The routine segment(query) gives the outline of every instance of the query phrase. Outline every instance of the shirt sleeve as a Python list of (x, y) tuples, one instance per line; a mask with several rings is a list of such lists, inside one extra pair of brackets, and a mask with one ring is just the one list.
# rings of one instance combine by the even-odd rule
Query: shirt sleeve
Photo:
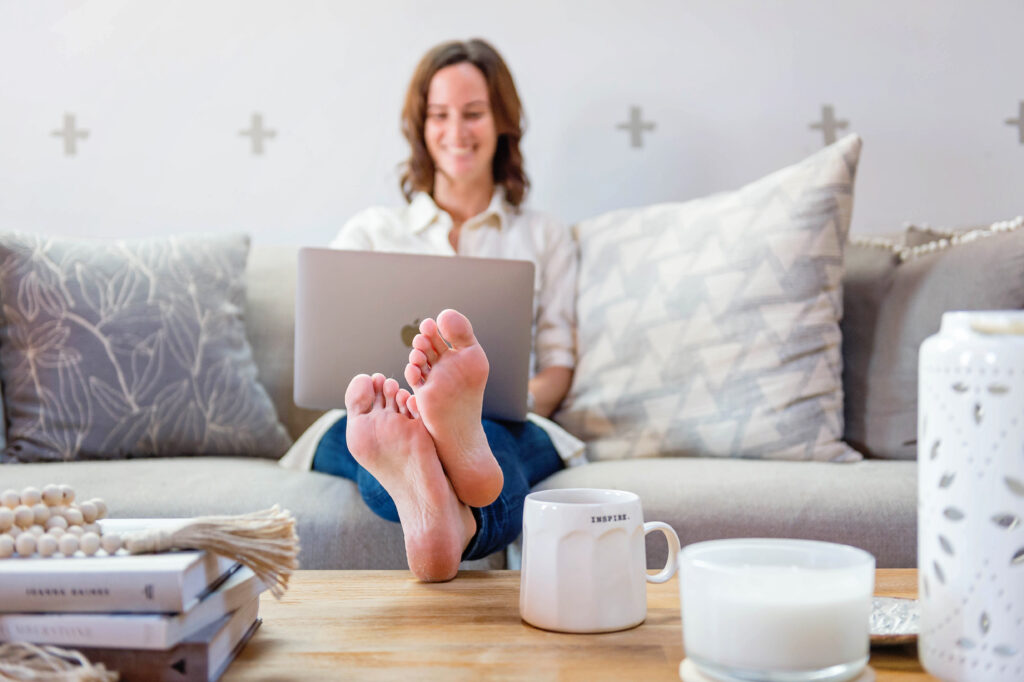
[(366, 209), (356, 214), (346, 222), (329, 245), (330, 248), (346, 250), (374, 250), (373, 230), (379, 227), (381, 220), (378, 212), (373, 209)]
[(546, 227), (545, 246), (541, 261), (542, 273), (542, 284), (539, 299), (535, 345), (537, 372), (552, 366), (574, 368), (576, 363), (576, 339), (575, 296), (578, 256), (577, 247), (568, 228), (552, 220)]

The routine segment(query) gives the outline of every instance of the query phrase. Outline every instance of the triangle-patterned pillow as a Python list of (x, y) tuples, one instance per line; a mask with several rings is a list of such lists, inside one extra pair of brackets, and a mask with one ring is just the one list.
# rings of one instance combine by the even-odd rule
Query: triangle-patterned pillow
[(590, 460), (659, 456), (702, 456), (794, 460), (857, 461), (861, 456), (843, 442), (843, 409), (841, 339), (843, 247), (850, 223), (854, 179), (862, 141), (852, 134), (804, 160), (736, 190), (690, 201), (614, 212), (584, 221), (576, 226), (581, 258), (577, 296), (578, 362), (572, 388), (555, 419), (587, 443)]

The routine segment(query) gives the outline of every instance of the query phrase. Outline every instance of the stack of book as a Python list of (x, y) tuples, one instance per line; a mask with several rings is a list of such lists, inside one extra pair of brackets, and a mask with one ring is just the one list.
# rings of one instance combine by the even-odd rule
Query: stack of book
[[(128, 555), (122, 551), (112, 556), (33, 557), (0, 559), (0, 642), (19, 641), (54, 645), (79, 651), (89, 659), (121, 674), (120, 680), (172, 681), (217, 680), (259, 626), (258, 601), (266, 587), (249, 568), (230, 560), (198, 550), (148, 555)], [(103, 531), (120, 533), (161, 524), (153, 521), (103, 520)]]

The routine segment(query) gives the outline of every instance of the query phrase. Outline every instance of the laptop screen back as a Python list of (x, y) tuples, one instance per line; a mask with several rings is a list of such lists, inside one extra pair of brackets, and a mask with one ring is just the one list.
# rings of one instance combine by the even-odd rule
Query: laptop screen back
[(487, 354), (490, 370), (484, 397), (483, 417), (520, 421), (525, 419), (532, 337), (534, 265), (527, 261), (404, 254), (302, 247), (299, 252), (296, 298), (294, 399), (299, 406), (317, 409), (344, 408), (344, 393), (353, 375), (379, 372), (393, 378), (408, 389), (403, 373), (419, 322), (451, 307), (469, 317), (475, 334)]

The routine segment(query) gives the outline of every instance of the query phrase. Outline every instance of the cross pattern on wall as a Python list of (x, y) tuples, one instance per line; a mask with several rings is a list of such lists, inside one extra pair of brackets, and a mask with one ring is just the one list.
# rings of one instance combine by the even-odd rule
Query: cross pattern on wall
[(834, 106), (827, 104), (822, 106), (822, 118), (820, 122), (812, 123), (808, 126), (812, 129), (818, 129), (823, 130), (825, 146), (833, 144), (837, 139), (836, 131), (848, 128), (849, 122), (846, 120), (837, 120), (835, 117)]
[(630, 106), (630, 118), (628, 122), (618, 124), (615, 128), (627, 130), (630, 132), (631, 147), (639, 148), (643, 146), (643, 140), (642, 135), (644, 131), (654, 131), (656, 124), (653, 122), (644, 122), (642, 119), (642, 109), (638, 106)]
[(1024, 145), (1024, 101), (1020, 101), (1019, 108), (1018, 118), (1014, 119), (1008, 119), (1004, 122), (1008, 125), (1012, 125), (1017, 127), (1019, 131), (1019, 143)]
[(82, 129), (77, 129), (75, 125), (75, 118), (74, 114), (64, 113), (63, 128), (51, 132), (52, 136), (63, 138), (64, 146), (64, 154), (67, 156), (74, 156), (77, 151), (77, 141), (80, 139), (87, 139), (90, 131)]
[[(64, 113), (62, 128), (51, 131), (50, 136), (62, 138), (65, 156), (76, 156), (78, 141), (87, 139), (91, 131), (77, 127), (75, 114)], [(251, 138), (251, 154), (259, 156), (264, 155), (264, 141), (277, 138), (277, 131), (265, 127), (262, 113), (253, 112), (249, 129), (239, 131), (239, 135)], [(822, 131), (825, 145), (830, 145), (837, 140), (837, 131), (849, 128), (849, 121), (836, 119), (834, 106), (826, 103), (822, 108), (820, 121), (809, 124), (809, 129)], [(630, 132), (630, 142), (632, 147), (637, 148), (643, 147), (643, 133), (655, 131), (656, 125), (653, 121), (643, 121), (641, 106), (631, 106), (629, 121), (617, 124), (616, 128)], [(1018, 117), (1005, 119), (1004, 124), (1018, 128), (1019, 144), (1024, 145), (1024, 99), (1019, 104)]]
[(251, 120), (251, 127), (247, 130), (240, 131), (239, 135), (251, 137), (252, 146), (252, 153), (255, 155), (262, 155), (264, 151), (264, 139), (274, 139), (278, 133), (274, 130), (270, 130), (263, 127), (263, 118), (261, 113), (253, 113)]

